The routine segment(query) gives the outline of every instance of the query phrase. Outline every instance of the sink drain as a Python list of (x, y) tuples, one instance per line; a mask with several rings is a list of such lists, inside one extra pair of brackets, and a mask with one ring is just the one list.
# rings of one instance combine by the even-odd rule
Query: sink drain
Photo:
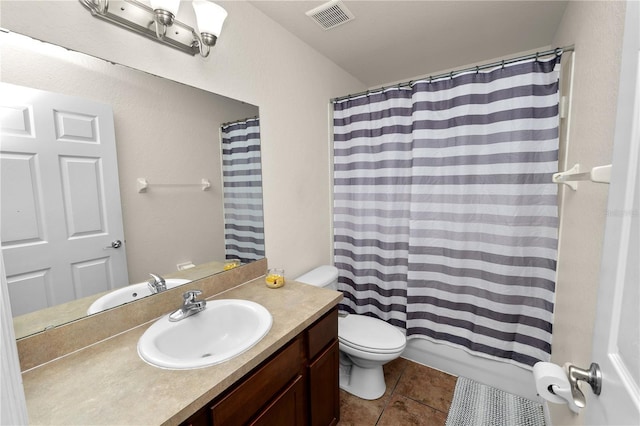
[(212, 354), (210, 353), (206, 353), (204, 354), (200, 357), (204, 358), (212, 356)]

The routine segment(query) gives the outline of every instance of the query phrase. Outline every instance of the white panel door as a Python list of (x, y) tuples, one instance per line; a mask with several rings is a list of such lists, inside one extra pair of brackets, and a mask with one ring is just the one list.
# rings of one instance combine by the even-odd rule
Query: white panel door
[[(0, 206), (1, 212), (0, 231), (8, 285), (13, 314), (19, 315), (126, 285), (128, 281), (117, 167), (113, 113), (110, 106), (83, 99), (4, 83), (0, 83), (0, 144)], [(119, 248), (111, 248), (114, 241), (121, 241)]]
[(638, 2), (630, 0), (627, 4), (627, 12), (617, 115), (611, 183), (609, 195), (598, 300), (592, 359), (601, 366), (603, 379), (601, 395), (595, 396), (587, 389), (588, 398), (585, 418), (586, 424), (597, 425), (640, 425), (640, 198), (640, 76), (640, 8)]

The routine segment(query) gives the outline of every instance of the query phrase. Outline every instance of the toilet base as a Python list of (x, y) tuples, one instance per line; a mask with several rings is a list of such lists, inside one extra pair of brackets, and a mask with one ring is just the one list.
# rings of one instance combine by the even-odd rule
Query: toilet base
[(386, 384), (384, 380), (384, 375), (382, 365), (371, 368), (363, 368), (354, 364), (350, 365), (340, 364), (340, 388), (353, 395), (366, 400), (374, 400), (383, 396), (386, 390)]

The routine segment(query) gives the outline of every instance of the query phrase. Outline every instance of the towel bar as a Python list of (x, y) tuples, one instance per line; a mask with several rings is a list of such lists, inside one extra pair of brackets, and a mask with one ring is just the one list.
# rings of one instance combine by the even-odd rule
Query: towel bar
[(552, 182), (560, 184), (564, 184), (568, 186), (573, 190), (577, 190), (578, 184), (577, 182), (587, 180), (598, 183), (610, 183), (611, 165), (607, 165), (594, 167), (589, 171), (581, 173), (579, 164), (575, 164), (572, 168), (566, 171), (555, 173), (552, 178)]
[(137, 178), (137, 190), (139, 193), (143, 193), (147, 192), (148, 187), (153, 185), (154, 186), (200, 186), (203, 191), (208, 191), (211, 186), (209, 179), (203, 178), (200, 183), (152, 183), (148, 182), (146, 178)]

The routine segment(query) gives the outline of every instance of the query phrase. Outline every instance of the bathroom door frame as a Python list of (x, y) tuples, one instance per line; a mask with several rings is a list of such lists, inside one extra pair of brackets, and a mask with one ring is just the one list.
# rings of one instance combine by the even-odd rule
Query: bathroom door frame
[(640, 293), (640, 269), (637, 258), (640, 248), (639, 216), (640, 182), (640, 7), (637, 1), (627, 1), (615, 135), (611, 179), (601, 265), (600, 281), (593, 338), (592, 361), (598, 363), (602, 370), (603, 382), (600, 397), (583, 387), (588, 397), (585, 413), (585, 424), (596, 425), (640, 424), (640, 348), (638, 344), (638, 315), (634, 300)]

